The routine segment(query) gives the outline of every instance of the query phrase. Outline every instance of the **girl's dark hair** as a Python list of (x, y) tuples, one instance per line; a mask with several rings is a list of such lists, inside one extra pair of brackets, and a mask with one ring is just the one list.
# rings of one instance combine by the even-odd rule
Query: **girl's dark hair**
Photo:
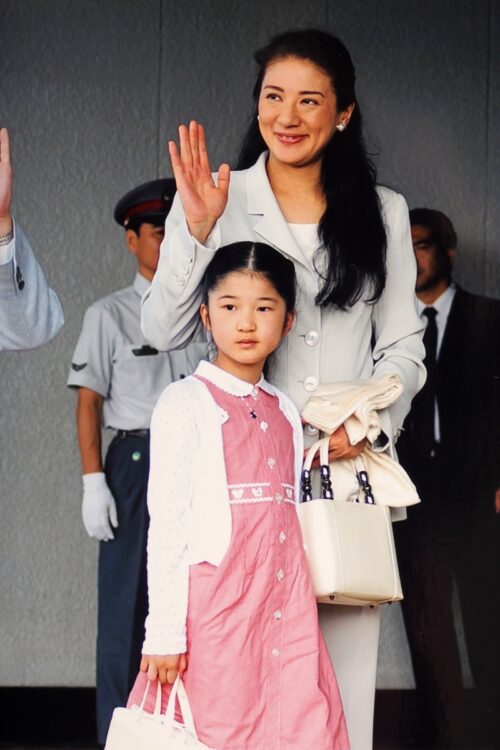
[(327, 206), (319, 224), (319, 236), (327, 252), (326, 268), (322, 272), (323, 264), (317, 262), (316, 267), (324, 282), (315, 300), (321, 306), (334, 305), (342, 310), (354, 305), (368, 287), (370, 302), (375, 302), (382, 295), (386, 279), (386, 235), (376, 188), (376, 172), (366, 153), (362, 133), (362, 119), (355, 92), (355, 71), (349, 52), (338, 38), (317, 29), (309, 29), (286, 32), (274, 37), (268, 45), (256, 52), (255, 57), (258, 67), (257, 79), (253, 91), (255, 106), (246, 135), (243, 140), (237, 165), (238, 170), (250, 167), (267, 147), (260, 133), (257, 119), (258, 101), (266, 68), (271, 62), (288, 57), (308, 60), (320, 68), (328, 75), (337, 98), (337, 106), (339, 113), (353, 103), (355, 107), (347, 127), (344, 132), (336, 131), (324, 151), (322, 163), (321, 178)]
[(203, 303), (208, 305), (208, 296), (227, 275), (233, 272), (243, 272), (248, 271), (261, 274), (265, 276), (285, 302), (287, 312), (295, 311), (296, 291), (296, 281), (295, 268), (293, 262), (267, 244), (248, 241), (243, 241), (223, 246), (217, 251), (206, 269), (203, 281)]

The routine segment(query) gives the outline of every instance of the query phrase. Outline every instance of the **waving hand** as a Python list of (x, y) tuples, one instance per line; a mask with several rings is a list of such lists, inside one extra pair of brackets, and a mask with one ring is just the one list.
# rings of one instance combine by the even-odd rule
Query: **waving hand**
[(12, 220), (10, 214), (10, 207), (12, 188), (12, 169), (10, 161), (10, 148), (8, 132), (6, 128), (1, 128), (0, 131), (0, 235), (6, 234), (12, 230)]
[(201, 243), (205, 242), (215, 223), (223, 213), (227, 203), (230, 173), (229, 165), (223, 164), (219, 167), (217, 184), (215, 184), (211, 173), (206, 146), (205, 133), (203, 126), (195, 121), (191, 121), (188, 129), (184, 124), (179, 127), (179, 149), (174, 141), (169, 141), (169, 152), (178, 192), (181, 199), (190, 233)]

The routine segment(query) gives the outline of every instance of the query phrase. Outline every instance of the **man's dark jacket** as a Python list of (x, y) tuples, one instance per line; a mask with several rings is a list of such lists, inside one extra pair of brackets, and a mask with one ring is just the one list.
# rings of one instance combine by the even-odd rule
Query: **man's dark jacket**
[[(450, 311), (437, 362), (437, 401), (439, 409), (441, 440), (439, 448), (440, 464), (445, 474), (440, 482), (443, 504), (460, 506), (465, 515), (480, 510), (491, 512), (495, 490), (500, 486), (500, 301), (471, 294), (457, 287)], [(419, 406), (418, 394), (404, 425), (404, 430), (397, 443), (397, 451), (401, 462), (417, 485), (424, 485), (429, 465), (428, 457), (423, 456), (414, 434), (414, 415)]]

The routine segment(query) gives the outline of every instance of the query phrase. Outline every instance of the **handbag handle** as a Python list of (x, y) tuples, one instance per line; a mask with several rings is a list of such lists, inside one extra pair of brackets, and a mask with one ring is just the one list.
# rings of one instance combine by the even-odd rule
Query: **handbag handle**
[(172, 687), (166, 709), (165, 715), (167, 724), (173, 726), (174, 719), (175, 701), (176, 697), (178, 698), (184, 725), (189, 733), (198, 741), (198, 736), (196, 730), (192, 713), (183, 681), (178, 675)]
[[(301, 477), (302, 502), (307, 502), (313, 499), (311, 476), (311, 469), (312, 463), (319, 450), (320, 461), (321, 495), (323, 499), (334, 499), (334, 493), (331, 481), (331, 471), (328, 458), (329, 444), (329, 435), (311, 445), (305, 460)], [(368, 473), (362, 459), (359, 457), (352, 462), (360, 488), (364, 495), (364, 502), (367, 504), (375, 504), (375, 499), (372, 488), (370, 484)]]
[(375, 497), (374, 497), (372, 488), (369, 481), (369, 476), (364, 463), (360, 469), (356, 465), (356, 459), (355, 462), (356, 474), (360, 485), (360, 489), (362, 490), (365, 497), (365, 504), (376, 504)]
[[(198, 741), (198, 736), (196, 730), (193, 717), (184, 684), (179, 675), (178, 676), (172, 686), (164, 715), (166, 725), (172, 727), (174, 723), (175, 701), (177, 696), (179, 701), (183, 722), (187, 731)], [(162, 685), (157, 679), (157, 692), (154, 711), (154, 715), (161, 715)], [(145, 703), (151, 684), (149, 681), (140, 705), (140, 712), (143, 713)]]
[(307, 454), (301, 476), (302, 502), (312, 501), (311, 465), (319, 449), (320, 461), (320, 465), (321, 491), (323, 499), (334, 499), (334, 494), (331, 482), (331, 473), (328, 458), (329, 436), (314, 443), (310, 448)]

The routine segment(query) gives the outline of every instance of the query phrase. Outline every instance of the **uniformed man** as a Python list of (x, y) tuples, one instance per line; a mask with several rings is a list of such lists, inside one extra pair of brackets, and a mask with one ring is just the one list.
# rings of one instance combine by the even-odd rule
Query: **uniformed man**
[(8, 130), (0, 127), (0, 350), (13, 350), (32, 349), (42, 346), (56, 335), (64, 323), (64, 318), (58, 297), (48, 285), (41, 267), (20, 227), (16, 226), (10, 212), (12, 188), (12, 169), (10, 159), (10, 148)]
[[(174, 179), (161, 179), (136, 187), (119, 201), (114, 212), (115, 220), (125, 228), (126, 245), (137, 261), (137, 272), (133, 284), (94, 303), (85, 314), (82, 331), (75, 350), (68, 382), (69, 387), (78, 388), (76, 418), (83, 473), (83, 521), (88, 534), (100, 541), (98, 577), (97, 704), (98, 744), (104, 744), (113, 709), (126, 703), (127, 695), (138, 672), (147, 606), (146, 567), (146, 542), (148, 523), (146, 492), (149, 463), (149, 429), (152, 410), (160, 394), (169, 383), (190, 374), (206, 354), (206, 342), (191, 343), (186, 349), (168, 353), (160, 352), (148, 345), (140, 329), (140, 301), (156, 270), (165, 222), (175, 191)], [(101, 427), (116, 431), (103, 466), (101, 448)]]

